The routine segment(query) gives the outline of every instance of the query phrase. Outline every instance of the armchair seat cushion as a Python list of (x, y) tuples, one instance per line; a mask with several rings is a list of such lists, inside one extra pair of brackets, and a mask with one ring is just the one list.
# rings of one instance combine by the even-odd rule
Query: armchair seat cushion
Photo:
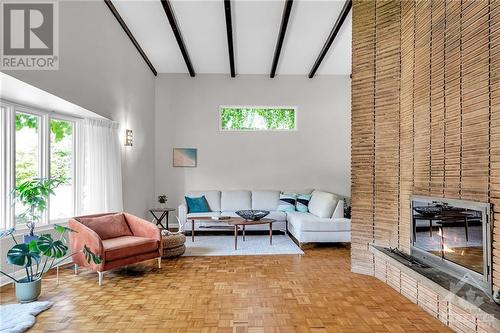
[(151, 252), (158, 251), (159, 243), (156, 239), (132, 236), (123, 236), (121, 237), (111, 238), (102, 241), (106, 261), (111, 261), (129, 257), (142, 254)]

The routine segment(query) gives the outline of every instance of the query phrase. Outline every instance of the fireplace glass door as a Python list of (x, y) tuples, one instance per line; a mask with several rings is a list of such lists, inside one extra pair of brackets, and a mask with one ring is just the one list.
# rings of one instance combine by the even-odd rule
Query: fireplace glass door
[(414, 199), (412, 202), (412, 219), (413, 247), (454, 263), (481, 274), (485, 273), (484, 250), (484, 228), (483, 223), (486, 223), (485, 212), (479, 208), (476, 210), (469, 207), (462, 207), (439, 201), (429, 201)]

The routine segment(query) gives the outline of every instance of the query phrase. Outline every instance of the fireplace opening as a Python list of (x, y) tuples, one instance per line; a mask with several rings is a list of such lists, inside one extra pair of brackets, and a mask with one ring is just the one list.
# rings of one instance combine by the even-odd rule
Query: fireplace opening
[(491, 294), (491, 252), (490, 207), (489, 203), (483, 203), (452, 199), (414, 196), (411, 202), (412, 209), (411, 224), (411, 254), (419, 258), (428, 264), (453, 275), (457, 278), (467, 280), (467, 282), (478, 287)]

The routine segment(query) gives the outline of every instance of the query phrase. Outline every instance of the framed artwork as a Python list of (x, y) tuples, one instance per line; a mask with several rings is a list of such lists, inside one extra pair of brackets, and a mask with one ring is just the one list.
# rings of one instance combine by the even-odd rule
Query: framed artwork
[(173, 167), (196, 167), (197, 165), (197, 149), (195, 148), (174, 148), (173, 151)]

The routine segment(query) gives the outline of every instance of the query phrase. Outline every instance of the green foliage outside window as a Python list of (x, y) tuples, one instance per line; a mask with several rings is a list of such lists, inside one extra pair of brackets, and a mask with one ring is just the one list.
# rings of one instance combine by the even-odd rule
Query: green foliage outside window
[[(36, 156), (30, 153), (17, 151), (16, 156), (16, 186), (26, 181), (37, 177)], [(51, 176), (57, 178), (71, 179), (71, 174), (68, 174), (68, 170), (71, 170), (72, 156), (72, 150), (63, 146), (62, 148), (53, 151), (51, 158)], [(50, 119), (50, 129), (52, 138), (52, 143), (59, 143), (68, 137), (73, 136), (73, 123), (64, 120)], [(30, 114), (16, 113), (16, 132), (22, 131), (25, 128), (33, 129), (39, 131), (39, 117)]]
[[(54, 134), (55, 140), (56, 142), (60, 142), (62, 140), (67, 136), (72, 135), (73, 131), (73, 127), (71, 123), (66, 121), (58, 120), (51, 120), (50, 125), (51, 129), (51, 133)], [(18, 113), (16, 116), (16, 131), (20, 131), (24, 128), (38, 129), (38, 117), (27, 114), (22, 114)]]
[(295, 119), (295, 109), (291, 108), (222, 108), (220, 113), (221, 129), (224, 130), (293, 130), (296, 128)]
[(62, 120), (58, 120), (52, 119), (50, 122), (51, 132), (54, 136), (55, 142), (59, 142), (63, 140), (65, 137), (70, 136), (73, 134), (73, 127), (71, 122), (66, 121)]
[(64, 120), (51, 119), (50, 124), (52, 138), (51, 145), (50, 173), (51, 177), (67, 179), (71, 183), (72, 164), (73, 160), (72, 141), (63, 140), (67, 138), (70, 139), (73, 133), (73, 127), (72, 123)]
[(16, 114), (16, 131), (21, 131), (22, 129), (26, 127), (27, 128), (38, 129), (38, 118), (35, 116), (30, 115), (26, 114), (18, 114), (20, 113)]

